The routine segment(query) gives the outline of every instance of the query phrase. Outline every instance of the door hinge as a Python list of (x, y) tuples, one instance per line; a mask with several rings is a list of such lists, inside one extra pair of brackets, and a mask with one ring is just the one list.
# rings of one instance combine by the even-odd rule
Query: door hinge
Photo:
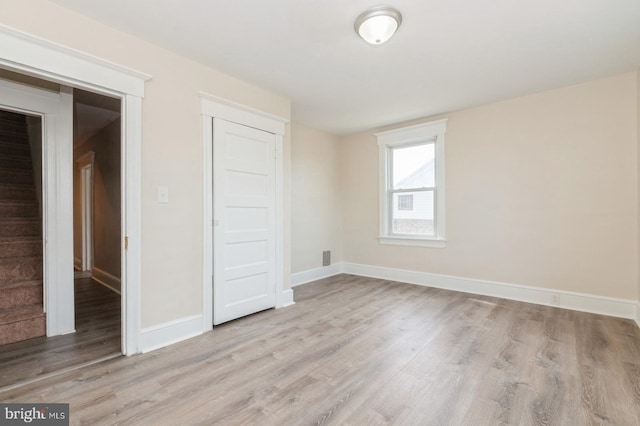
[(124, 239), (124, 249), (127, 250), (128, 250), (128, 236), (125, 236)]

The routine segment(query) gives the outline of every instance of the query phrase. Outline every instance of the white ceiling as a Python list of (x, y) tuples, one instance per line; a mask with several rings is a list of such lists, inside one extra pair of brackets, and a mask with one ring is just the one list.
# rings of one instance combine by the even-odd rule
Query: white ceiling
[(353, 28), (354, 19), (368, 7), (378, 4), (375, 0), (111, 0), (53, 0), (59, 4), (174, 51), (229, 74), (289, 97), (293, 102), (293, 120), (337, 134), (346, 134), (375, 127), (560, 87), (637, 69), (640, 65), (640, 0), (389, 0), (403, 15), (403, 23), (395, 37), (382, 46), (369, 46), (358, 37)]

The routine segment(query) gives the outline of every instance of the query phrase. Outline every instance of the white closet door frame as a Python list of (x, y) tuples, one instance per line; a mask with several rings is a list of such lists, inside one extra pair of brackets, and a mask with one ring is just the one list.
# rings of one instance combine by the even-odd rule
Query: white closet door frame
[(275, 174), (276, 184), (275, 206), (276, 220), (276, 309), (285, 306), (284, 285), (284, 261), (283, 256), (284, 238), (283, 171), (284, 173), (283, 149), (285, 126), (288, 120), (205, 93), (200, 93), (203, 119), (203, 131), (204, 191), (203, 195), (204, 207), (203, 270), (203, 333), (213, 328), (213, 176), (213, 117), (273, 133), (276, 139), (276, 170)]

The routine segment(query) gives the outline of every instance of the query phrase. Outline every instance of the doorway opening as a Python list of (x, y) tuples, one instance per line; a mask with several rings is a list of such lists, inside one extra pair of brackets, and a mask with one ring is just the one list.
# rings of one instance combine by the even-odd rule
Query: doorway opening
[[(46, 147), (43, 141), (43, 117), (23, 111), (0, 111), (0, 221), (12, 224), (0, 228), (0, 291), (11, 290), (11, 297), (0, 297), (0, 336), (12, 334), (0, 342), (0, 389), (35, 380), (122, 354), (122, 310), (121, 281), (123, 253), (121, 243), (122, 226), (121, 153), (122, 138), (121, 100), (76, 89), (73, 93), (73, 161), (69, 161), (73, 182), (69, 192), (73, 194), (73, 228), (67, 229), (69, 241), (73, 240), (74, 263), (67, 263), (67, 268), (79, 267), (82, 273), (73, 278), (73, 294), (60, 293), (57, 297), (68, 299), (74, 312), (74, 332), (47, 337), (45, 294), (56, 291), (55, 286), (49, 286), (42, 273), (46, 266), (43, 245), (47, 222), (43, 215), (44, 191), (48, 177), (43, 168)], [(51, 90), (51, 83), (0, 70), (0, 79), (33, 88)], [(27, 311), (37, 312), (26, 319)], [(9, 314), (4, 322), (3, 314)], [(57, 227), (54, 222), (47, 226)]]
[(119, 99), (111, 98), (75, 88), (73, 96), (73, 148), (74, 166), (73, 179), (74, 267), (83, 277), (88, 277), (120, 295), (121, 289), (121, 154), (121, 107)]
[(42, 234), (41, 159), (41, 117), (0, 107), (0, 346), (31, 338), (46, 335), (46, 318), (43, 294), (43, 247)]

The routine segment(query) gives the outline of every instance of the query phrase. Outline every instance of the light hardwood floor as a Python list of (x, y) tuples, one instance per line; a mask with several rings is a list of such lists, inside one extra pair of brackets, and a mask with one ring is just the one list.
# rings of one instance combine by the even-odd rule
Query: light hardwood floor
[(76, 329), (75, 333), (47, 338), (39, 337), (6, 345), (0, 346), (0, 390), (9, 386), (52, 374), (109, 357), (118, 356), (121, 352), (121, 322), (120, 295), (110, 290), (89, 278), (75, 278), (75, 309)]
[(179, 425), (248, 424), (271, 425), (329, 424), (540, 425), (640, 424), (640, 331), (631, 321), (492, 298), (344, 275), (295, 288), (295, 306), (259, 313), (215, 328), (212, 332), (152, 353), (109, 361), (1, 394), (2, 402), (70, 402), (72, 424)]

